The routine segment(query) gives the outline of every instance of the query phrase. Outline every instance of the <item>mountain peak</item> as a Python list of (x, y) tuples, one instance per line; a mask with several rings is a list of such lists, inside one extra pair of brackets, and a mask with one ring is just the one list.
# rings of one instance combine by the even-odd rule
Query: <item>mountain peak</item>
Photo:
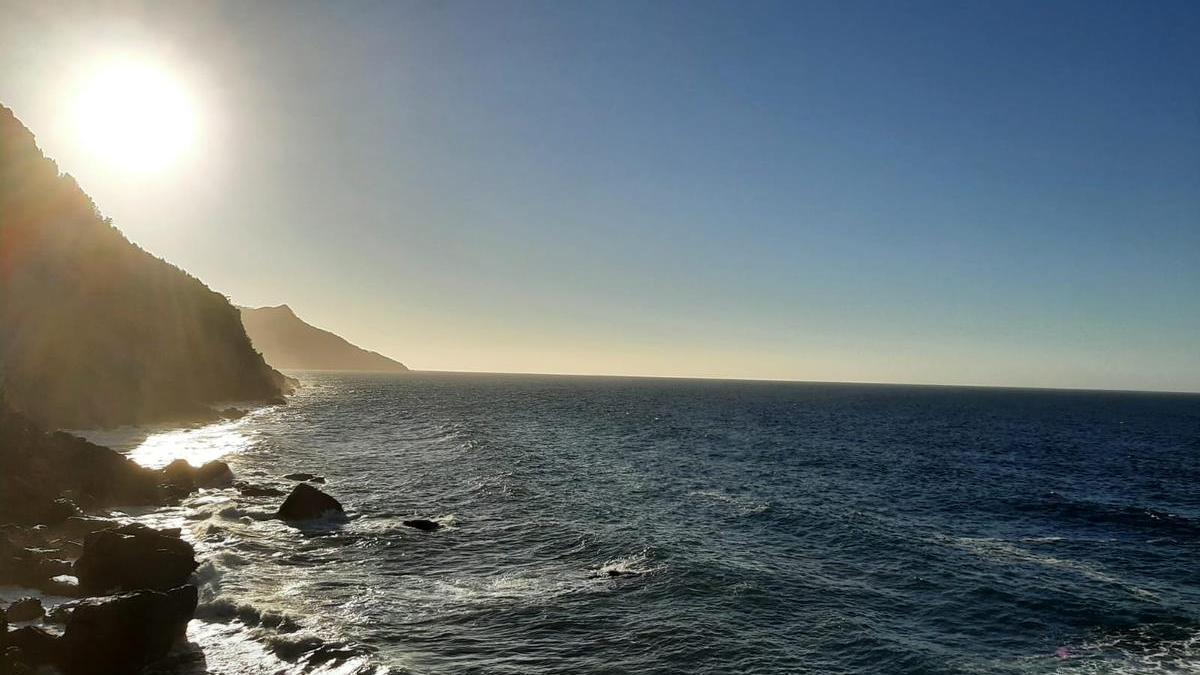
[(255, 348), (262, 352), (268, 363), (278, 368), (302, 370), (321, 370), (403, 372), (409, 370), (402, 363), (352, 344), (336, 334), (313, 326), (298, 318), (287, 304), (257, 308), (241, 307), (243, 325)]

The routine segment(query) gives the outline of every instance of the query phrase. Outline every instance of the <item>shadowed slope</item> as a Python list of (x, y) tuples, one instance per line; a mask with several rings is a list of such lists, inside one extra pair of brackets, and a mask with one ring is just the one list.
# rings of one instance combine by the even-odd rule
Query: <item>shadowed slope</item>
[(285, 369), (402, 372), (409, 370), (403, 364), (377, 353), (360, 348), (333, 333), (312, 326), (299, 319), (286, 304), (277, 307), (241, 308), (243, 324), (254, 345), (273, 367)]
[(57, 166), (38, 149), (33, 134), (6, 108), (0, 105), (0, 385), (11, 405), (48, 428), (104, 426), (204, 415), (210, 404), (231, 400), (277, 400), (286, 382), (251, 347), (236, 309), (200, 281), (132, 244), (108, 221), (69, 175), (59, 174)]

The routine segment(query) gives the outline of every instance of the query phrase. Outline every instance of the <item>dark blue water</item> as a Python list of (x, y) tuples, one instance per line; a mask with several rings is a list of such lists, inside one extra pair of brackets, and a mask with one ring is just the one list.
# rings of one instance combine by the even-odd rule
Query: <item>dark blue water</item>
[[(287, 486), (278, 476), (293, 470), (320, 473), (351, 514), (350, 523), (297, 530), (263, 518), (278, 501), (211, 492), (178, 513), (212, 561), (206, 567), (206, 623), (195, 630), (213, 672), (248, 672), (259, 643), (295, 671), (364, 672), (374, 667), (417, 673), (885, 673), (1200, 672), (1200, 396), (922, 387), (432, 374), (399, 377), (304, 374), (305, 387), (291, 403), (189, 441), (199, 446), (238, 437), (228, 458), (240, 475), (261, 483)], [(427, 535), (399, 524), (412, 516), (437, 518), (449, 527)]]

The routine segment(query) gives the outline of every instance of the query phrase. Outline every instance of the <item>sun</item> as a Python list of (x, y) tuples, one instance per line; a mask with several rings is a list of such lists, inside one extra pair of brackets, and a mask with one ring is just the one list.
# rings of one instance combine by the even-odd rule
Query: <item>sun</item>
[(138, 172), (152, 172), (164, 169), (192, 150), (196, 140), (196, 110), (193, 100), (181, 81), (165, 69), (151, 64), (132, 61), (121, 61), (103, 65), (87, 75), (78, 91), (73, 116), (80, 142), (101, 161), (112, 166)]

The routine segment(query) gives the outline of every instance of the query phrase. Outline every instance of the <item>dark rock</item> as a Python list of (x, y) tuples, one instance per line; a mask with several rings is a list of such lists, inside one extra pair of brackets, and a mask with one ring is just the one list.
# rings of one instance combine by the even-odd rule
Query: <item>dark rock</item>
[(95, 532), (113, 527), (113, 522), (107, 519), (83, 516), (70, 518), (59, 527), (65, 537), (80, 539)]
[(164, 590), (184, 585), (197, 567), (193, 546), (179, 538), (179, 530), (156, 530), (141, 525), (134, 524), (93, 533), (85, 539), (83, 555), (74, 563), (81, 590), (89, 594), (142, 589)]
[(57, 664), (62, 651), (62, 644), (59, 638), (40, 628), (28, 626), (7, 633), (5, 647), (10, 650), (15, 648), (19, 651), (18, 662), (34, 666)]
[(41, 618), (45, 613), (44, 609), (39, 599), (31, 597), (27, 597), (18, 600), (8, 606), (6, 614), (9, 621), (18, 622), (33, 621)]
[(196, 487), (195, 477), (196, 469), (184, 459), (178, 459), (173, 461), (161, 470), (164, 485), (168, 487), (172, 493), (178, 496), (185, 496), (193, 491)]
[(216, 460), (207, 463), (194, 471), (194, 483), (197, 487), (206, 488), (222, 488), (232, 486), (234, 475), (228, 464), (222, 461)]
[[(45, 433), (26, 418), (0, 405), (0, 512), (6, 522), (25, 524), (48, 523), (57, 524), (70, 519), (80, 506), (87, 509), (116, 505), (144, 505), (158, 503), (161, 497), (158, 472), (143, 468), (116, 452), (62, 432)], [(60, 498), (65, 494), (73, 495), (71, 500)]]
[(233, 407), (228, 407), (218, 413), (223, 419), (230, 420), (236, 420), (242, 418), (247, 414), (246, 411)]
[(309, 473), (291, 473), (282, 477), (288, 480), (308, 482), (318, 483), (322, 484), (326, 482), (324, 477), (319, 476)]
[[(54, 580), (54, 577), (71, 573), (72, 569), (71, 563), (57, 558), (50, 558), (47, 554), (61, 555), (62, 552), (54, 549), (30, 548), (20, 546), (4, 535), (0, 535), (0, 584), (13, 584), (41, 590), (48, 593), (71, 596), (76, 594), (72, 588)], [(26, 544), (30, 538), (26, 537)]]
[(196, 586), (186, 585), (166, 592), (142, 591), (107, 597), (86, 599), (77, 604), (68, 623), (62, 640), (64, 652), (63, 667), (68, 675), (102, 675), (114, 673), (136, 673), (146, 664), (164, 657), (174, 644), (185, 638), (187, 624), (195, 614), (198, 597)]
[(277, 517), (286, 520), (306, 520), (319, 518), (331, 514), (345, 514), (339, 501), (306, 483), (300, 483), (292, 491), (276, 513)]
[(19, 648), (14, 647), (3, 650), (0, 654), (0, 674), (7, 675), (34, 675), (34, 670), (25, 663)]
[(74, 609), (74, 605), (69, 603), (64, 603), (53, 608), (48, 612), (44, 618), (45, 622), (51, 624), (64, 625), (69, 621)]
[(425, 519), (403, 520), (404, 525), (418, 529), (427, 532), (435, 531), (441, 528), (441, 525), (437, 522)]
[(61, 498), (52, 501), (47, 508), (41, 522), (48, 525), (58, 525), (70, 518), (80, 515), (81, 511), (77, 505), (69, 499)]
[(247, 497), (274, 497), (283, 496), (287, 493), (274, 488), (263, 486), (257, 486), (245, 483), (237, 483), (236, 486), (240, 494)]

